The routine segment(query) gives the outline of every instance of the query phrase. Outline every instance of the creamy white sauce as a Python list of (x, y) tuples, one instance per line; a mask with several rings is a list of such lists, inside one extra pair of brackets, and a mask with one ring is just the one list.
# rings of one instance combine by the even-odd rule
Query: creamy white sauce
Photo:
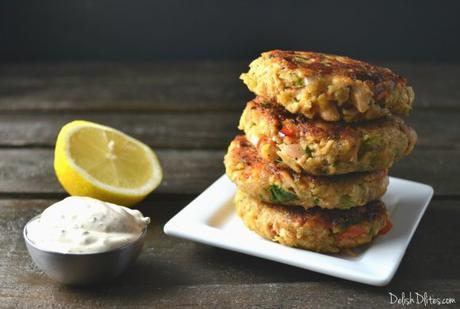
[(137, 240), (150, 222), (150, 217), (144, 217), (140, 211), (86, 197), (71, 196), (50, 206), (41, 214), (39, 218), (29, 223), (26, 228), (27, 238), (40, 248), (49, 251), (81, 254), (102, 252), (121, 247)]

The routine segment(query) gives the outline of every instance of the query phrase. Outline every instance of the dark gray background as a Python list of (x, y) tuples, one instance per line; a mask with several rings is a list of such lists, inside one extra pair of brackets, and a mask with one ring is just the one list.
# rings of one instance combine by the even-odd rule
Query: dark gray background
[(460, 61), (459, 18), (460, 1), (255, 1), (227, 1), (209, 0), (197, 1), (175, 0), (158, 1), (152, 0), (131, 1), (85, 0), (32, 1), (16, 1), (0, 0), (0, 61), (87, 60), (180, 59), (251, 59), (264, 50), (279, 48), (313, 50), (347, 55), (365, 59), (415, 61)]

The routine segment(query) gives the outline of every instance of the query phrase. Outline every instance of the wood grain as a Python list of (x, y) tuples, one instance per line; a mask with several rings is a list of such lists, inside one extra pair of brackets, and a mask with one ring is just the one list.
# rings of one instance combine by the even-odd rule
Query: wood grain
[(252, 97), (237, 76), (248, 66), (233, 62), (176, 62), (170, 63), (163, 62), (159, 63), (134, 63), (126, 64), (104, 63), (47, 64), (5, 65), (0, 66), (0, 110), (8, 111), (21, 110), (59, 111), (66, 110), (78, 111), (133, 110), (151, 111), (166, 110), (172, 111), (231, 110), (239, 110), (247, 98)]
[(225, 149), (239, 129), (237, 129), (240, 113), (228, 112), (153, 113), (148, 114), (142, 113), (111, 113), (102, 114), (39, 114), (25, 113), (9, 115), (0, 115), (0, 146), (45, 147), (53, 147), (58, 133), (61, 127), (68, 122), (77, 119), (82, 119), (92, 121), (114, 127), (150, 145), (155, 149), (160, 148), (185, 149)]
[[(53, 156), (52, 150), (46, 149), (0, 149), (0, 193), (64, 193), (55, 177), (52, 164)], [(195, 194), (200, 193), (224, 173), (223, 159), (225, 151), (187, 150), (183, 151), (171, 150), (159, 150), (157, 153), (164, 168), (164, 181), (156, 192), (163, 193), (190, 193)], [(390, 171), (390, 175), (430, 184), (434, 187), (436, 195), (458, 196), (460, 191), (460, 182), (452, 181), (460, 172), (460, 166), (456, 163), (460, 154), (460, 150), (418, 149), (410, 156), (397, 163)]]
[[(84, 119), (112, 126), (133, 136), (155, 148), (190, 149), (226, 149), (231, 139), (239, 132), (237, 128), (242, 110), (238, 112), (186, 112), (122, 113), (109, 112), (105, 113), (83, 113), (79, 114), (59, 113), (45, 114), (39, 113), (23, 112), (16, 114), (0, 114), (0, 147), (14, 146), (29, 147), (53, 147), (60, 128), (67, 122), (77, 119)], [(445, 148), (460, 147), (460, 137), (457, 130), (460, 111), (448, 111), (416, 110), (407, 121), (417, 131), (419, 138), (417, 145), (419, 147)]]
[[(460, 139), (458, 133), (460, 113), (460, 65), (381, 63), (408, 78), (416, 92), (416, 106), (408, 122), (417, 130), (419, 141), (414, 153), (396, 164), (390, 171), (391, 175), (431, 184), (435, 190), (435, 197), (420, 224), (393, 281), (386, 288), (371, 287), (237, 253), (167, 236), (162, 231), (163, 224), (224, 173), (223, 158), (227, 145), (237, 132), (237, 123), (246, 101), (253, 96), (238, 78), (239, 74), (247, 69), (247, 63), (202, 61), (198, 62), (119, 63), (66, 63), (0, 64), (0, 308), (96, 308), (207, 307), (317, 308), (324, 307), (383, 308), (389, 306), (389, 292), (427, 292), (435, 297), (454, 297), (460, 302), (459, 232), (458, 226), (460, 191), (459, 173)], [(156, 149), (164, 168), (165, 179), (158, 189), (137, 207), (152, 219), (143, 253), (129, 271), (114, 281), (86, 288), (73, 288), (62, 286), (50, 280), (34, 266), (27, 253), (22, 237), (22, 229), (27, 220), (66, 195), (55, 178), (52, 165), (54, 143), (59, 127), (72, 119), (85, 119), (113, 126), (143, 141)]]
[[(208, 62), (114, 63), (4, 64), (0, 65), (0, 111), (30, 110), (37, 111), (73, 111), (77, 112), (114, 110), (119, 111), (135, 110), (150, 111), (168, 110), (173, 111), (184, 111), (223, 110), (240, 111), (246, 101), (252, 96), (237, 76), (247, 70), (248, 63), (236, 62)], [(414, 87), (416, 92), (416, 108), (459, 109), (458, 100), (460, 96), (460, 80), (458, 76), (460, 65), (426, 64), (405, 64), (388, 62), (380, 64), (391, 68), (406, 77)]]
[[(0, 149), (0, 192), (31, 193), (60, 193), (64, 192), (57, 180), (54, 174), (53, 163), (53, 150), (44, 149)], [(164, 170), (164, 179), (157, 191), (161, 193), (197, 193), (203, 190), (224, 173), (223, 159), (224, 153), (221, 151), (208, 151), (194, 150), (186, 151), (166, 150), (157, 152)]]
[[(168, 237), (161, 232), (163, 224), (190, 201), (190, 196), (154, 196), (140, 204), (138, 208), (146, 215), (151, 216), (153, 220), (148, 233), (143, 253), (129, 271), (112, 282), (85, 288), (70, 288), (62, 286), (50, 280), (34, 266), (23, 243), (21, 231), (27, 220), (56, 200), (16, 199), (0, 199), (0, 247), (0, 272), (2, 276), (0, 283), (0, 307), (48, 307), (52, 305), (59, 307), (81, 307), (102, 308), (108, 306), (120, 307), (181, 306), (218, 306), (305, 307), (321, 305), (327, 307), (343, 304), (355, 307), (386, 307), (389, 300), (388, 291), (395, 293), (402, 291), (426, 291), (437, 297), (460, 297), (460, 271), (458, 259), (451, 258), (460, 255), (460, 247), (454, 242), (445, 242), (447, 238), (455, 240), (460, 236), (460, 230), (456, 228), (458, 215), (457, 200), (436, 200), (432, 202), (418, 229), (394, 280), (386, 287), (372, 287), (334, 278), (289, 266), (176, 238)], [(438, 222), (443, 222), (440, 230)]]

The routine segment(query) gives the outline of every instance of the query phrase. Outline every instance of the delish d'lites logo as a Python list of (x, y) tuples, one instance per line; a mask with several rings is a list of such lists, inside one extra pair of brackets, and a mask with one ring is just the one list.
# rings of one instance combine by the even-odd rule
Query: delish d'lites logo
[(445, 297), (446, 298), (436, 297), (426, 292), (419, 292), (415, 291), (413, 292), (411, 291), (407, 293), (402, 291), (399, 296), (389, 291), (389, 303), (392, 305), (410, 306), (411, 305), (422, 305), (426, 306), (433, 305), (451, 305), (456, 304), (455, 298)]

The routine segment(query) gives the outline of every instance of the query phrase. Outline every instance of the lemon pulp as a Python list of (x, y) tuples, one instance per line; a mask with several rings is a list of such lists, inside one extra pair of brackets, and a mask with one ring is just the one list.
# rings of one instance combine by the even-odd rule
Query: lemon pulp
[(130, 206), (140, 201), (157, 187), (162, 179), (162, 171), (161, 166), (154, 152), (148, 146), (121, 132), (109, 127), (86, 121), (73, 121), (64, 126), (59, 133), (56, 144), (54, 165), (57, 176), (60, 182), (69, 194), (88, 196), (123, 205)]

